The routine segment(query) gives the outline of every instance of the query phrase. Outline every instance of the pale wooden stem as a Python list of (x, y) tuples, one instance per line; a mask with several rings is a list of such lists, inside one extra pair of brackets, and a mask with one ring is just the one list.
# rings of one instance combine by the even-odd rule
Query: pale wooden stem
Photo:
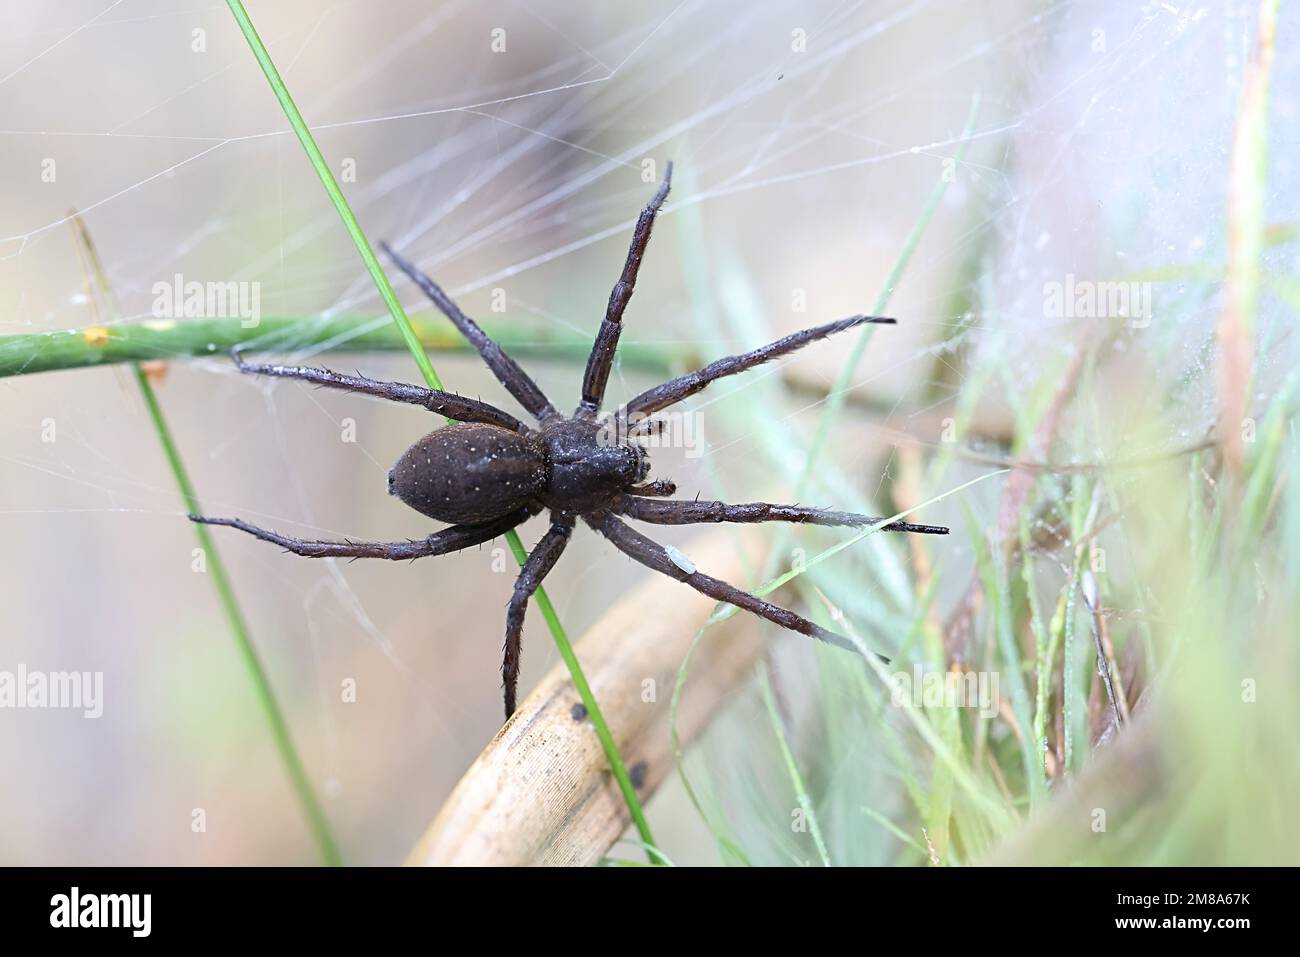
[[(468, 770), (409, 856), (407, 864), (501, 866), (544, 865), (588, 865), (599, 861), (630, 825), (626, 807), (611, 777), (598, 740), (579, 708), (580, 702), (566, 669), (559, 663), (544, 678)], [(676, 582), (655, 575), (622, 596), (576, 643), (576, 651), (644, 802), (674, 770), (668, 715), (676, 674), (694, 636), (716, 605), (713, 601)], [(709, 629), (696, 650), (678, 712), (678, 728), (683, 748), (687, 749), (749, 675), (760, 651), (763, 626), (741, 614)], [(739, 583), (743, 580), (738, 548), (751, 546), (760, 539), (718, 531), (695, 541), (683, 549), (703, 571)]]

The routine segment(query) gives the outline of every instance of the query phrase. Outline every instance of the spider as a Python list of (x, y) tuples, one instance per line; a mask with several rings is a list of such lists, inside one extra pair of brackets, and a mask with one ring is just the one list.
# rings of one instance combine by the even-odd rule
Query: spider
[[(388, 492), (424, 516), (450, 524), (424, 539), (390, 543), (302, 540), (254, 526), (240, 519), (189, 516), (195, 522), (235, 528), (301, 556), (404, 560), (440, 555), (488, 542), (549, 509), (550, 527), (530, 553), (516, 581), (506, 615), (502, 673), (506, 719), (515, 712), (523, 625), (528, 601), (561, 556), (579, 518), (629, 557), (714, 599), (746, 610), (785, 628), (856, 652), (853, 643), (801, 616), (697, 570), (677, 551), (666, 549), (622, 520), (628, 518), (651, 524), (792, 522), (831, 526), (874, 526), (887, 520), (853, 513), (793, 505), (672, 499), (677, 487), (668, 480), (647, 481), (651, 463), (641, 439), (654, 431), (657, 420), (649, 417), (703, 390), (713, 382), (790, 353), (810, 343), (866, 323), (894, 324), (891, 318), (857, 315), (797, 332), (746, 353), (724, 358), (643, 392), (602, 420), (600, 410), (628, 306), (656, 216), (671, 189), (671, 162), (662, 183), (638, 219), (621, 275), (613, 289), (582, 378), (580, 401), (571, 417), (562, 415), (528, 375), (430, 278), (384, 243), (382, 249), (474, 346), (500, 383), (539, 422), (536, 428), (485, 402), (438, 390), (338, 373), (326, 369), (246, 363), (236, 350), (231, 356), (243, 373), (303, 380), (321, 386), (420, 406), (455, 421), (424, 436), (401, 456), (388, 474)], [(947, 527), (893, 521), (885, 530), (946, 535)]]

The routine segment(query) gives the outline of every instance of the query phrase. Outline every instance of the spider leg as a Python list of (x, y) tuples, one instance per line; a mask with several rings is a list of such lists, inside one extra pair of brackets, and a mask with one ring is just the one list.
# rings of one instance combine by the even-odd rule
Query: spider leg
[(525, 409), (543, 423), (558, 417), (559, 413), (541, 390), (522, 368), (469, 317), (434, 280), (417, 269), (415, 265), (401, 256), (385, 242), (381, 242), (381, 248), (393, 261), (424, 293), (474, 347), (499, 381)]
[(645, 484), (632, 486), (627, 490), (629, 495), (644, 497), (667, 497), (675, 494), (677, 489), (675, 483), (667, 480), (656, 480)]
[[(841, 320), (793, 333), (750, 352), (717, 360), (700, 369), (657, 386), (633, 398), (618, 411), (617, 418), (625, 423), (634, 417), (639, 420), (701, 391), (716, 380), (745, 371), (770, 360), (795, 351), (815, 341), (865, 323), (895, 324), (894, 318), (856, 315)], [(639, 422), (632, 425), (634, 431)]]
[(398, 382), (389, 382), (342, 374), (321, 368), (254, 364), (245, 362), (237, 351), (232, 351), (232, 356), (240, 371), (251, 374), (303, 380), (320, 386), (369, 395), (393, 401), (419, 405), (433, 412), (462, 421), (494, 425), (518, 432), (528, 431), (522, 423), (507, 413), (483, 402), (454, 394)]
[(440, 555), (489, 541), (528, 519), (534, 512), (528, 509), (523, 509), (495, 521), (476, 525), (455, 525), (439, 530), (422, 540), (393, 543), (301, 540), (260, 528), (237, 518), (212, 518), (190, 514), (189, 519), (200, 524), (226, 526), (238, 529), (265, 541), (277, 544), (289, 551), (305, 557), (318, 558), (340, 557), (403, 560)]
[[(634, 487), (617, 501), (616, 511), (631, 518), (655, 524), (672, 525), (727, 522), (736, 523), (787, 522), (831, 526), (865, 527), (882, 524), (887, 519), (854, 513), (793, 505), (781, 505), (758, 502), (754, 503), (732, 504), (719, 501), (654, 501), (636, 497), (641, 494)], [(882, 530), (944, 535), (950, 531), (947, 527), (897, 521), (883, 526)]]
[[(643, 565), (681, 582), (714, 599), (751, 612), (780, 626), (855, 652), (857, 648), (848, 638), (822, 628), (806, 618), (698, 571), (688, 569), (673, 559), (664, 547), (631, 528), (609, 512), (583, 517), (591, 527), (607, 538), (621, 551)], [(889, 659), (881, 655), (876, 656), (887, 664)]]
[(515, 712), (517, 687), (520, 665), (522, 630), (528, 601), (558, 560), (569, 540), (576, 520), (571, 516), (553, 511), (551, 527), (530, 553), (515, 583), (513, 593), (508, 606), (502, 668), (505, 716), (507, 720)]
[(574, 415), (589, 419), (598, 410), (605, 392), (622, 328), (622, 316), (634, 290), (641, 262), (651, 234), (655, 218), (671, 187), (672, 163), (668, 162), (662, 184), (639, 216), (622, 272), (610, 295), (605, 316), (594, 342), (585, 371), (582, 387), (582, 399)]
[[(667, 430), (668, 420), (661, 418), (646, 417), (629, 426), (626, 431), (629, 438), (651, 438), (662, 434)], [(615, 428), (621, 420), (615, 419)]]

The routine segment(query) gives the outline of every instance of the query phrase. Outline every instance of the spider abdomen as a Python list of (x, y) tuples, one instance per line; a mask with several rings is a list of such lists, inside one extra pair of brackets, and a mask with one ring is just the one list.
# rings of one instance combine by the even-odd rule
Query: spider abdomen
[(389, 471), (388, 492), (423, 515), (448, 523), (478, 523), (500, 518), (524, 506), (542, 491), (546, 483), (545, 459), (535, 438), (492, 425), (458, 423), (431, 432), (408, 448)]

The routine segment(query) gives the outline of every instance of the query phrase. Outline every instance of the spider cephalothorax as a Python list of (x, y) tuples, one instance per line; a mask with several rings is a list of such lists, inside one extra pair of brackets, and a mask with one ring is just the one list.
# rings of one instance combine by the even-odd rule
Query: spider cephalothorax
[[(392, 543), (314, 541), (295, 539), (233, 519), (190, 516), (194, 521), (234, 527), (306, 557), (409, 559), (443, 554), (489, 541), (546, 510), (551, 526), (530, 554), (517, 579), (508, 609), (502, 671), (507, 719), (515, 709), (522, 629), (527, 602), (559, 558), (579, 517), (630, 557), (715, 599), (742, 608), (787, 628), (852, 650), (855, 645), (803, 617), (700, 572), (624, 522), (620, 516), (654, 524), (775, 521), (846, 526), (876, 526), (886, 519), (804, 506), (671, 499), (677, 488), (669, 481), (646, 482), (651, 463), (637, 439), (653, 428), (652, 415), (698, 392), (717, 379), (736, 374), (832, 334), (866, 323), (894, 323), (892, 319), (859, 315), (798, 332), (742, 355), (724, 358), (639, 394), (603, 420), (598, 416), (621, 332), (622, 320), (656, 216), (670, 189), (671, 163), (662, 184), (639, 218), (623, 271), (614, 288), (583, 377), (581, 400), (572, 417), (564, 417), (533, 382), (436, 283), (386, 246), (385, 250), (473, 345), (504, 386), (538, 423), (535, 428), (486, 403), (443, 391), (340, 374), (325, 369), (250, 364), (234, 354), (242, 372), (298, 379), (420, 406), (457, 421), (423, 436), (400, 457), (388, 475), (388, 491), (418, 512), (451, 525), (421, 540)], [(885, 525), (886, 530), (946, 534), (945, 527), (896, 522)]]
[(603, 439), (609, 432), (590, 420), (556, 418), (544, 423), (539, 431), (515, 431), (492, 424), (457, 423), (431, 432), (408, 449), (389, 472), (388, 491), (422, 514), (444, 522), (471, 522), (495, 519), (535, 502), (547, 509), (581, 513), (608, 507), (616, 495), (638, 484), (649, 472), (649, 458), (644, 448), (630, 444), (610, 444)]

